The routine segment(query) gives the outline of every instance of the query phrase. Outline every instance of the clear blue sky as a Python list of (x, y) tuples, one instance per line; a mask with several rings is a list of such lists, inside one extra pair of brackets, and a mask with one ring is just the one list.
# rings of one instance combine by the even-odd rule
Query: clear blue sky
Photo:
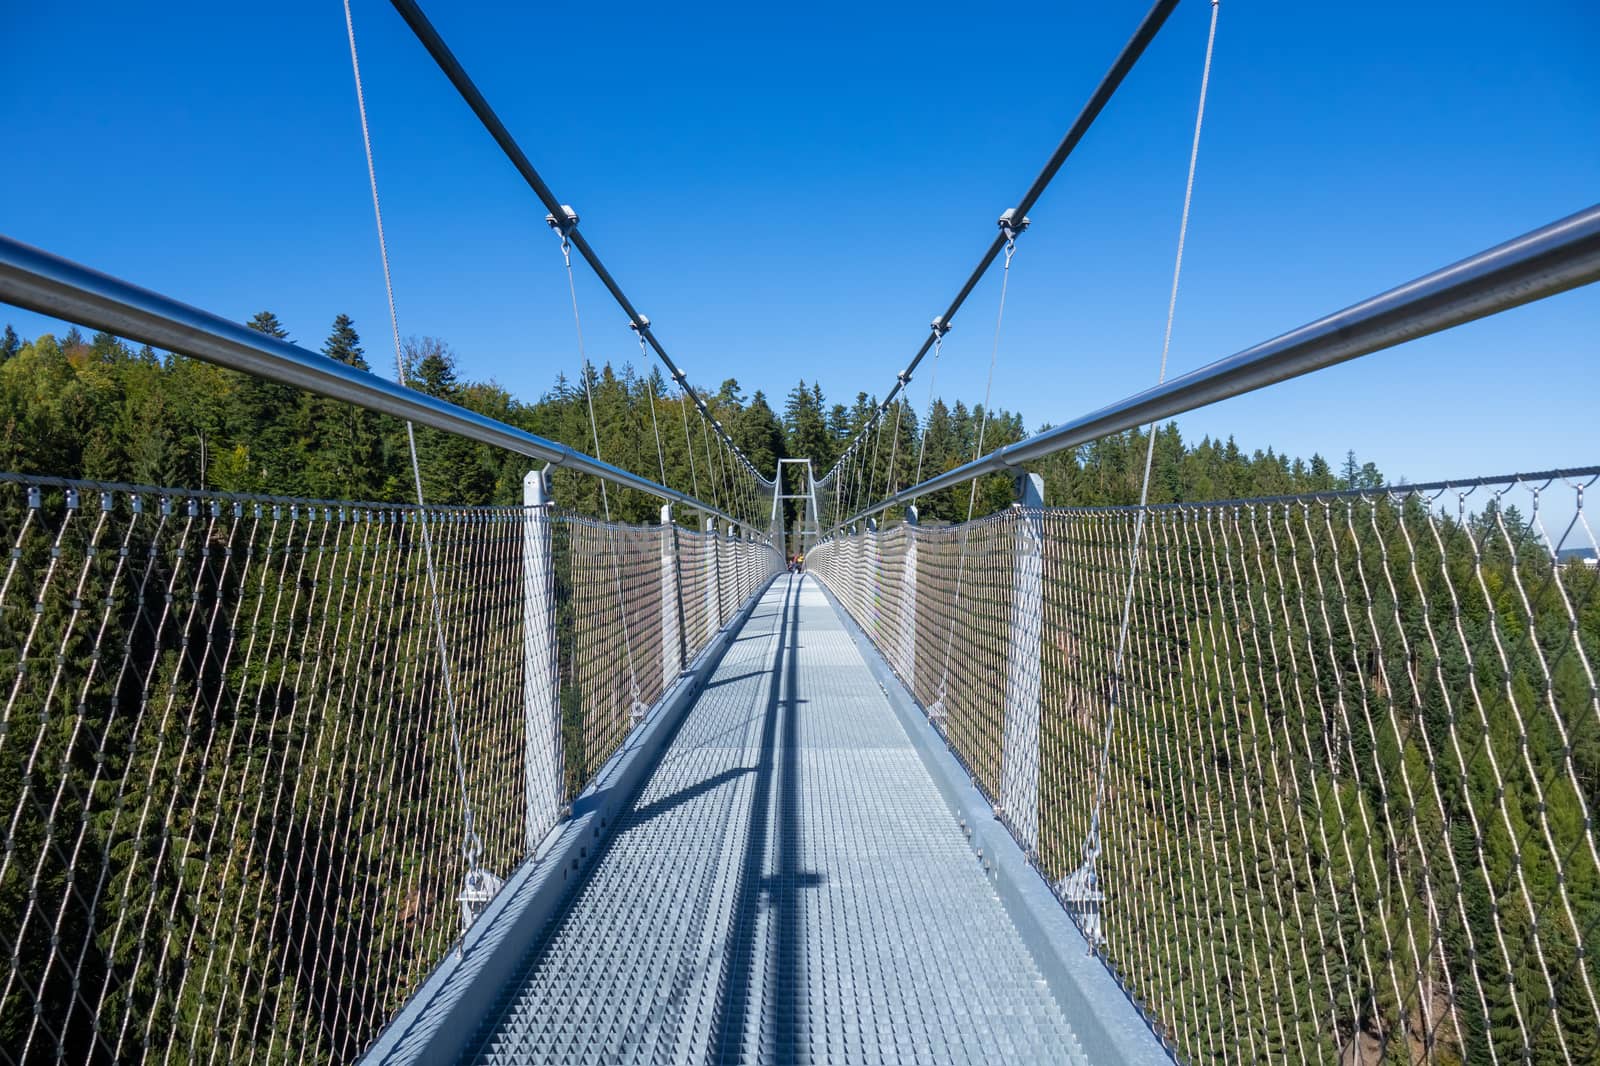
[[(935, 5), (489, 5), (431, 3), (430, 15), (694, 381), (710, 389), (730, 375), (780, 401), (797, 378), (819, 379), (831, 400), (885, 391), (1142, 14), (1145, 2)], [(1600, 192), (1600, 15), (1591, 2), (1310, 4), (1225, 0), (1170, 366), (1180, 373), (1595, 202)], [(0, 231), (236, 319), (272, 308), (300, 342), (319, 347), (335, 313), (352, 314), (376, 363), (387, 366), (385, 311), (340, 3), (0, 5), (6, 63), (1, 104)], [(1033, 425), (1060, 421), (1154, 383), (1209, 5), (1186, 0), (1037, 208), (1016, 259), (994, 396)], [(447, 339), (466, 373), (532, 398), (578, 362), (559, 255), (539, 206), (385, 2), (357, 0), (356, 12), (403, 332)], [(1600, 288), (1595, 286), (1181, 419), (1186, 436), (1233, 433), (1242, 445), (1374, 460), (1389, 477), (1419, 480), (1600, 462), (1594, 395), (1600, 363)], [(942, 395), (981, 398), (998, 289), (996, 272), (958, 318), (938, 374)], [(622, 317), (586, 275), (579, 288), (592, 355), (630, 360), (637, 352)], [(0, 307), (25, 335), (55, 327), (35, 316)]]

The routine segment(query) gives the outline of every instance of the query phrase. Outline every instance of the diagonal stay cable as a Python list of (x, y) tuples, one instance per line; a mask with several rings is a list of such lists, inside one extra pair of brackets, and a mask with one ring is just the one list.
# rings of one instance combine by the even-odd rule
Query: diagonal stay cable
[[(452, 757), (463, 806), (464, 831), (463, 852), (469, 872), (478, 869), (484, 847), (474, 825), (474, 813), (465, 773), (459, 715), (430, 529), (425, 511), (426, 505), (413, 422), (406, 420), (408, 448), (418, 509), (418, 522), (429, 588), (430, 612), (441, 668), (441, 676), (449, 718)], [(375, 216), (398, 379), (403, 386), (408, 383), (400, 336), (389, 260), (352, 13), (349, 0), (345, 0), (344, 9), (366, 161)]]
[[(1148, 510), (1149, 490), (1158, 423), (1152, 422), (1149, 426), (1139, 505), (1129, 556), (1129, 568), (1112, 671), (1106, 725), (1097, 765), (1094, 797), (1088, 833), (1084, 843), (1084, 866), (1092, 877), (1100, 843), (1100, 827), (1110, 749), (1119, 707), (1121, 677), (1132, 614), (1139, 563), (1139, 554)], [(1189, 162), (1157, 383), (1165, 380), (1181, 272), (1213, 55), (1220, 0), (1213, 0)]]

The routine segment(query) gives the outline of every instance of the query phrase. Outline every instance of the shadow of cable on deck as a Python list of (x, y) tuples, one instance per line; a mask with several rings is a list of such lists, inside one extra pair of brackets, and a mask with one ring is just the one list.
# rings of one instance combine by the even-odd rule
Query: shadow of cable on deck
[[(803, 1046), (804, 914), (797, 892), (822, 884), (826, 875), (801, 869), (802, 841), (799, 751), (799, 682), (798, 665), (801, 578), (790, 575), (785, 593), (784, 614), (764, 716), (748, 834), (736, 895), (728, 947), (729, 957), (720, 988), (709, 1058), (710, 1063), (800, 1061)], [(745, 1043), (753, 1010), (764, 1010), (756, 1047)], [(763, 910), (768, 916), (766, 939), (771, 948), (764, 958), (758, 938)], [(768, 840), (776, 836), (773, 874), (766, 875)]]

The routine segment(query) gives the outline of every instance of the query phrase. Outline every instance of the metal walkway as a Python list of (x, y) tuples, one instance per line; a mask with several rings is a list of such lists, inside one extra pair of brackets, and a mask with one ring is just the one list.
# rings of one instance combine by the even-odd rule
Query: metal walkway
[(836, 612), (811, 578), (778, 577), (746, 622), (598, 861), (530, 952), (521, 977), (506, 992), (484, 1028), (476, 1060), (487, 1063), (872, 1062), (1085, 1062), (1061, 1009), (949, 808)]

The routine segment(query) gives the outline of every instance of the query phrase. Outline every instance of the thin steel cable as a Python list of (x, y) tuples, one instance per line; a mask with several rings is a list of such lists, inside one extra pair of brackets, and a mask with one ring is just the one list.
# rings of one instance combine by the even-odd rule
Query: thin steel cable
[[(451, 725), (451, 748), (462, 799), (465, 837), (462, 851), (469, 869), (476, 867), (482, 853), (482, 843), (475, 830), (473, 807), (467, 784), (459, 727), (459, 721), (449, 651), (446, 642), (430, 533), (426, 522), (419, 522), (430, 593), (432, 622), (435, 631), (445, 697)], [(400, 335), (384, 226), (352, 12), (349, 0), (343, 2), (370, 190), (373, 203), (398, 380), (402, 386), (408, 383)], [(407, 420), (406, 427), (408, 448), (418, 509), (426, 506), (413, 422)]]
[(686, 388), (679, 382), (681, 398), (679, 403), (685, 437), (686, 453), (690, 469), (693, 494), (696, 499), (700, 498), (697, 471), (687, 415), (688, 409), (691, 405)]
[(887, 494), (891, 496), (898, 492), (899, 482), (896, 475), (897, 469), (898, 443), (900, 438), (901, 418), (905, 404), (903, 400), (897, 400), (895, 407), (895, 420), (891, 448), (888, 481), (886, 488)]
[(934, 348), (930, 372), (928, 389), (927, 412), (921, 428), (916, 470), (916, 475), (912, 484), (919, 484), (922, 480), (922, 474), (929, 427), (931, 423), (932, 407), (935, 397), (934, 389), (945, 330), (935, 329)]
[[(581, 365), (581, 372), (595, 458), (603, 461), (594, 406), (591, 382), (594, 372), (586, 353), (571, 258), (571, 246), (567, 227), (557, 227), (569, 288)], [(619, 616), (628, 668), (635, 703), (638, 703), (640, 689), (635, 668), (630, 631), (628, 622), (606, 483), (601, 479), (600, 484), (603, 509), (607, 527), (613, 573), (617, 592)]]
[[(660, 432), (656, 409), (656, 397), (653, 386), (653, 379), (646, 374), (647, 393), (650, 405), (651, 420), (658, 457), (659, 473), (662, 485), (667, 485), (663, 444)], [(637, 336), (642, 357), (647, 361), (649, 356), (645, 339), (642, 332)]]
[[(1089, 834), (1084, 843), (1084, 861), (1091, 871), (1099, 850), (1099, 822), (1104, 799), (1105, 769), (1117, 716), (1120, 682), (1145, 519), (1158, 425), (1153, 422), (1149, 428), (1142, 478), (1139, 508), (1129, 554), (1129, 570), (1118, 644), (1112, 668), (1105, 736), (1098, 770)], [(1220, 0), (1213, 0), (1188, 169), (1157, 383), (1164, 382), (1168, 359), (1187, 231), (1213, 55)]]
[[(983, 414), (975, 447), (975, 458), (982, 455), (987, 425), (989, 421), (993, 381), (995, 373), (1009, 281), (1009, 273), (1016, 246), (1016, 232), (1008, 225), (1003, 225), (1002, 231), (1006, 241), (1000, 293), (986, 385)], [(976, 477), (972, 480), (969, 495), (969, 503), (958, 553), (955, 589), (955, 606), (959, 607), (967, 550), (967, 536), (974, 514), (978, 481)], [(953, 609), (950, 614), (949, 625), (941, 684), (941, 693), (948, 679), (950, 662), (959, 610)]]

